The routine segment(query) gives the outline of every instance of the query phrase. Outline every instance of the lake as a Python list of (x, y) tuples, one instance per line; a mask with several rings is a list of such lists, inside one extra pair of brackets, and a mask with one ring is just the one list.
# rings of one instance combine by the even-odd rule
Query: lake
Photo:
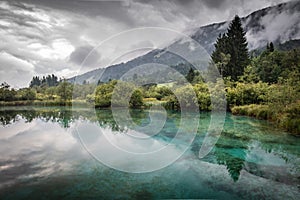
[[(222, 134), (210, 152), (204, 158), (199, 158), (199, 151), (210, 123), (210, 113), (200, 113), (200, 117), (191, 112), (187, 118), (200, 122), (196, 132), (190, 129), (190, 123), (181, 124), (180, 112), (168, 111), (165, 116), (158, 113), (157, 121), (151, 121), (149, 117), (152, 112), (145, 110), (130, 110), (129, 114), (132, 119), (130, 123), (124, 119), (125, 124), (116, 120), (111, 110), (94, 110), (79, 108), (49, 107), (9, 107), (0, 109), (0, 153), (0, 199), (151, 199), (300, 199), (300, 139), (276, 128), (271, 123), (246, 117), (232, 115), (227, 113)], [(180, 137), (175, 136), (180, 129), (182, 133)]]

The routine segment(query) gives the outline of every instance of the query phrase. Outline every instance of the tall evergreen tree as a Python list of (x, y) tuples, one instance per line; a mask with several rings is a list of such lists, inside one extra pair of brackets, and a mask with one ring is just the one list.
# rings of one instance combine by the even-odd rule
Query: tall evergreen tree
[[(248, 48), (247, 49), (248, 42), (247, 44), (246, 34), (242, 27), (241, 19), (236, 15), (232, 22), (230, 24), (226, 34), (220, 35), (217, 39), (215, 46), (215, 50), (212, 55), (212, 59), (218, 67), (220, 73), (225, 77), (230, 76), (234, 81), (238, 80), (238, 77), (243, 75), (244, 69), (250, 62)], [(224, 62), (224, 58), (230, 58), (228, 62)]]
[[(220, 34), (218, 37), (216, 42), (214, 46), (215, 46), (215, 50), (212, 54), (212, 59), (216, 65), (217, 64), (218, 64), (218, 68), (222, 76), (228, 76), (231, 74), (227, 74), (229, 72), (227, 68), (225, 71), (224, 59), (223, 58), (224, 56), (222, 55), (226, 55), (228, 53), (227, 46), (227, 38), (226, 34)], [(225, 72), (226, 74), (224, 74)]]
[(246, 33), (243, 29), (242, 26), (241, 19), (236, 15), (229, 27), (227, 34), (229, 46), (228, 45), (229, 51), (228, 53), (232, 56), (228, 64), (228, 69), (229, 67), (232, 71), (232, 79), (237, 80), (239, 76), (243, 75), (244, 71), (244, 68), (250, 63), (249, 56), (248, 48), (247, 47), (248, 45), (246, 37)]
[(195, 77), (195, 73), (193, 69), (191, 67), (186, 77), (187, 81), (191, 83), (192, 83)]
[(269, 46), (269, 50), (270, 52), (274, 52), (275, 48), (274, 50), (274, 45), (272, 41)]
[(273, 42), (269, 43), (267, 43), (266, 52), (267, 53), (274, 52), (275, 49), (274, 46)]

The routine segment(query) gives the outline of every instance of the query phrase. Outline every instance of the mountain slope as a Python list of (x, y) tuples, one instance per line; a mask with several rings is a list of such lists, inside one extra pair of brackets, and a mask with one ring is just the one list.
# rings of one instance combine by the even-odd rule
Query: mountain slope
[[(288, 41), (300, 39), (300, 1), (293, 1), (286, 3), (280, 4), (276, 6), (270, 7), (256, 11), (246, 17), (242, 18), (242, 22), (247, 36), (249, 50), (262, 49), (269, 42), (273, 42), (277, 46)], [(158, 63), (177, 67), (181, 72), (185, 73), (187, 70), (177, 66), (186, 61), (177, 56), (165, 51), (165, 49), (156, 49), (142, 56), (136, 58), (126, 63), (121, 63), (116, 65), (110, 66), (105, 69), (97, 69), (75, 77), (69, 79), (70, 82), (75, 82), (80, 84), (87, 80), (89, 83), (101, 81), (105, 82), (111, 79), (119, 79), (126, 72), (135, 67), (145, 63)], [(210, 55), (214, 49), (214, 44), (218, 35), (226, 32), (229, 22), (222, 22), (201, 27), (192, 34), (191, 37), (198, 42)], [(169, 45), (180, 49), (181, 40)]]

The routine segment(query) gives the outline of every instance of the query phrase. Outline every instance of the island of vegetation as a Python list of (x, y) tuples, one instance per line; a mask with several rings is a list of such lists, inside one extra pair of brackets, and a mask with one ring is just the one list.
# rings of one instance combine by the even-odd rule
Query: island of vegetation
[[(274, 46), (271, 41), (264, 50), (248, 52), (247, 41), (240, 19), (237, 15), (231, 23), (226, 33), (219, 36), (215, 44), (215, 49), (211, 56), (212, 63), (216, 65), (224, 81), (217, 80), (211, 87), (211, 83), (203, 80), (203, 75), (200, 75), (193, 67), (189, 66), (184, 75), (192, 87), (197, 97), (194, 101), (198, 104), (201, 111), (210, 111), (212, 108), (211, 100), (216, 91), (220, 90), (221, 81), (225, 83), (225, 89), (227, 105), (227, 109), (234, 114), (239, 115), (245, 115), (271, 121), (278, 126), (296, 135), (300, 135), (300, 50), (296, 48), (288, 50), (281, 50)], [(121, 106), (128, 105), (132, 108), (144, 108), (156, 104), (160, 104), (169, 109), (180, 110), (180, 105), (176, 97), (172, 91), (176, 91), (183, 98), (189, 99), (193, 94), (185, 88), (191, 86), (179, 86), (174, 82), (155, 84), (146, 84), (137, 88), (133, 82), (146, 77), (133, 76), (134, 81), (129, 81), (111, 80), (107, 82), (89, 83), (85, 81), (81, 84), (73, 84), (65, 79), (60, 79), (56, 76), (52, 74), (45, 77), (34, 76), (28, 88), (16, 89), (12, 88), (4, 81), (0, 86), (0, 106), (16, 106), (25, 105), (56, 106), (58, 105), (69, 106), (73, 103), (85, 105), (93, 105), (98, 108), (111, 107), (111, 100), (116, 84), (120, 86), (121, 90), (134, 90), (130, 98), (129, 105), (121, 101), (115, 103)], [(224, 99), (219, 99), (219, 101), (224, 101)]]

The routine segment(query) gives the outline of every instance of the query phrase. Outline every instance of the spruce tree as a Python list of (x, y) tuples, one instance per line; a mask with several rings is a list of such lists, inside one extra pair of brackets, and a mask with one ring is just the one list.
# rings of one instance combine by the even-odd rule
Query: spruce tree
[(273, 42), (271, 42), (269, 47), (269, 51), (272, 52), (274, 52), (275, 48), (274, 50), (274, 46)]
[(186, 77), (187, 81), (190, 83), (192, 83), (195, 77), (195, 73), (193, 69), (191, 67)]
[[(237, 81), (239, 76), (243, 76), (244, 69), (250, 62), (249, 58), (249, 54), (247, 46), (248, 45), (245, 32), (242, 27), (241, 19), (236, 15), (232, 22), (230, 24), (226, 34), (220, 35), (217, 39), (215, 46), (215, 50), (212, 55), (212, 59), (218, 67), (220, 73), (225, 77), (230, 76), (233, 80)], [(230, 60), (224, 64), (224, 54), (226, 57), (230, 57)]]
[(272, 41), (271, 43), (267, 43), (266, 51), (267, 53), (274, 52), (275, 48), (274, 50), (274, 45)]
[(212, 58), (215, 63), (217, 63), (222, 62), (222, 58), (221, 53), (222, 53), (226, 54), (227, 50), (226, 45), (227, 41), (227, 37), (226, 34), (219, 34), (219, 35), (216, 42), (214, 46), (215, 46), (215, 50), (212, 54)]

